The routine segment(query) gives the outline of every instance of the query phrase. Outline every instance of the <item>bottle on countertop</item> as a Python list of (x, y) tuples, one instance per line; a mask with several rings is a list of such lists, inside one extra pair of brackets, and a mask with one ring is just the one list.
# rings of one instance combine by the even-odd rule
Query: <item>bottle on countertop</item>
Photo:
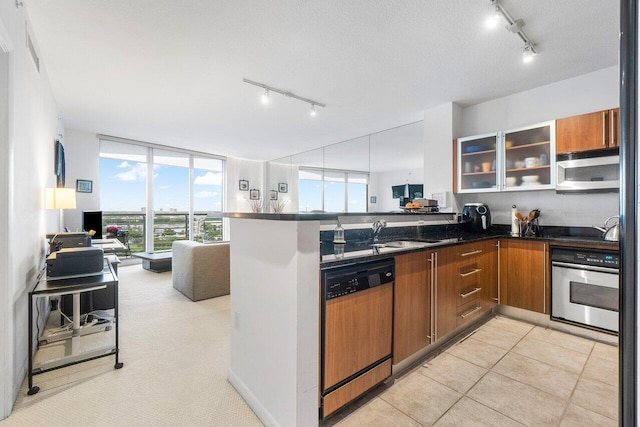
[(517, 212), (516, 205), (513, 205), (511, 211), (511, 235), (514, 236), (520, 236), (521, 231), (520, 230), (520, 222), (516, 215)]
[(342, 226), (341, 225), (339, 218), (337, 224), (337, 225), (334, 229), (334, 235), (333, 242), (339, 244), (346, 243), (344, 234), (344, 230)]

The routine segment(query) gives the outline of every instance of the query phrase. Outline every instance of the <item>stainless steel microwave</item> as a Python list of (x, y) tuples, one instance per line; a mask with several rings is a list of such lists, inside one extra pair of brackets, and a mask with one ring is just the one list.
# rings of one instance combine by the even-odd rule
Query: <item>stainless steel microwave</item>
[(596, 150), (592, 152), (588, 152), (561, 154), (557, 155), (556, 168), (557, 166), (557, 174), (556, 193), (619, 192), (620, 176), (619, 153), (617, 149), (608, 149), (606, 150)]

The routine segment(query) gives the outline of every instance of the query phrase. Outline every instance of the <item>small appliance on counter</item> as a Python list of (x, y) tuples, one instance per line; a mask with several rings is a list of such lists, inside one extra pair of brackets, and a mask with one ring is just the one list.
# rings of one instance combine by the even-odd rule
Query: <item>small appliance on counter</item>
[(491, 217), (490, 210), (487, 204), (483, 203), (466, 203), (463, 209), (463, 222), (465, 222), (467, 228), (472, 231), (479, 232), (487, 231), (491, 225)]

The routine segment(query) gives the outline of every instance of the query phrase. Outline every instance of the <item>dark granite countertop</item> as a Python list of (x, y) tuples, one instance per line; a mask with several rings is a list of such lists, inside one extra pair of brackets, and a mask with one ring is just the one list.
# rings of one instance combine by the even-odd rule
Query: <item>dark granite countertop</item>
[(237, 212), (231, 212), (223, 213), (222, 217), (237, 218), (288, 221), (336, 220), (340, 217), (346, 217), (350, 216), (354, 217), (373, 216), (377, 217), (384, 216), (391, 216), (396, 215), (406, 217), (413, 216), (417, 218), (424, 216), (448, 216), (455, 215), (455, 213), (449, 212), (425, 213), (426, 212), (418, 213), (398, 211), (392, 212), (369, 212), (365, 213), (361, 212), (355, 213), (316, 213), (312, 212), (292, 213), (259, 213)]
[(603, 241), (601, 232), (585, 227), (545, 227), (541, 236), (523, 237), (511, 237), (507, 226), (495, 226), (485, 233), (475, 233), (466, 231), (460, 226), (453, 225), (446, 227), (438, 227), (442, 232), (435, 231), (437, 226), (432, 227), (432, 231), (413, 234), (405, 233), (380, 238), (380, 243), (402, 240), (408, 241), (427, 242), (424, 247), (414, 248), (400, 248), (384, 247), (376, 248), (372, 246), (373, 242), (371, 238), (362, 238), (365, 232), (359, 232), (354, 240), (350, 240), (348, 235), (346, 244), (335, 244), (331, 241), (329, 232), (321, 233), (320, 251), (321, 255), (320, 267), (323, 269), (337, 266), (388, 258), (401, 254), (427, 250), (484, 240), (500, 238), (545, 241), (558, 245), (585, 248), (596, 246), (613, 250), (618, 250), (619, 242)]

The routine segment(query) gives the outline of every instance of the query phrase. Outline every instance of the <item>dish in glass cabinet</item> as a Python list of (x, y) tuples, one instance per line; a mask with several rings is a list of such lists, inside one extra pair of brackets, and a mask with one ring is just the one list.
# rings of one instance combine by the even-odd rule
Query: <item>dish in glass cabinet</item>
[(471, 183), (471, 187), (474, 188), (488, 188), (492, 187), (492, 184), (490, 182), (486, 181), (475, 181)]
[(465, 147), (465, 153), (471, 153), (483, 151), (488, 150), (488, 148), (484, 146), (469, 146)]

